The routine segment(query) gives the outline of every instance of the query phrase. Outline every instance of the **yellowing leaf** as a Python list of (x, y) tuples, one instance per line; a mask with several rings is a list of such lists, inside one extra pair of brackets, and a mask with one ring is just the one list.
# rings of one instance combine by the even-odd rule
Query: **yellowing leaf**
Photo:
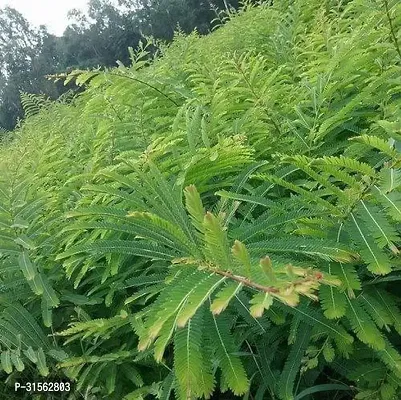
[(223, 289), (218, 292), (216, 297), (210, 307), (213, 314), (217, 315), (224, 311), (233, 297), (240, 291), (242, 287), (242, 283), (239, 284), (231, 282)]
[(249, 303), (253, 305), (250, 307), (250, 311), (251, 315), (255, 318), (258, 318), (262, 316), (264, 311), (264, 310), (268, 310), (273, 303), (273, 297), (268, 293), (257, 293), (256, 296), (255, 294)]

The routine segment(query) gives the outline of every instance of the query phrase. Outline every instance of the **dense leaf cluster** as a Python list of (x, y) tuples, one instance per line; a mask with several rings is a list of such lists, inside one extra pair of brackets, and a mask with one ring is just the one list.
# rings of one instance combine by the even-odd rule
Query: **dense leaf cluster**
[(28, 93), (43, 94), (50, 98), (55, 99), (67, 89), (76, 89), (73, 85), (66, 89), (61, 85), (55, 85), (46, 79), (46, 75), (64, 72), (79, 68), (115, 67), (117, 61), (128, 64), (129, 58), (128, 47), (136, 48), (143, 37), (151, 35), (159, 40), (170, 41), (178, 27), (182, 32), (189, 33), (195, 29), (201, 34), (205, 34), (225, 20), (224, 12), (238, 7), (238, 0), (209, 0), (205, 1), (161, 0), (89, 0), (87, 13), (74, 9), (69, 12), (69, 25), (60, 37), (48, 32), (46, 26), (34, 27), (15, 9), (8, 7), (0, 9), (0, 129), (12, 130), (23, 115), (23, 108), (20, 101), (20, 92)]
[(253, 398), (258, 399), (398, 399), (401, 394), (400, 230), (401, 214), (401, 57), (400, 53), (401, 5), (394, 1), (281, 0), (268, 5), (245, 6), (221, 29), (206, 37), (176, 35), (173, 45), (161, 48), (151, 61), (145, 43), (131, 53), (132, 66), (103, 71), (76, 71), (62, 78), (87, 88), (78, 98), (54, 102), (30, 95), (23, 98), (28, 117), (0, 148), (0, 329), (1, 391), (12, 393), (14, 381), (70, 379), (75, 382), (72, 398), (139, 399)]

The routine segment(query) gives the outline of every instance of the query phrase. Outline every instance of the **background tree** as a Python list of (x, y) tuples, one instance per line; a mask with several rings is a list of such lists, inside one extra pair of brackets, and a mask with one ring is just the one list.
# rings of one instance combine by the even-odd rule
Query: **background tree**
[(215, 0), (217, 1), (208, 0), (139, 0), (140, 7), (137, 13), (142, 29), (146, 34), (150, 34), (160, 39), (171, 40), (178, 25), (184, 33), (189, 33), (195, 29), (201, 34), (205, 34), (209, 32), (211, 27), (211, 21), (217, 17), (220, 10), (228, 9), (232, 7), (238, 8), (238, 0)]
[(44, 26), (37, 29), (31, 26), (27, 20), (15, 9), (8, 7), (0, 10), (0, 95), (1, 99), (0, 110), (0, 126), (8, 130), (12, 129), (23, 114), (20, 99), (20, 92), (43, 93), (52, 98), (58, 97), (65, 89), (61, 86), (48, 81), (45, 77), (46, 74), (62, 71), (64, 67), (59, 38), (49, 34)]
[(106, 0), (91, 0), (89, 4), (89, 9), (87, 15), (77, 10), (71, 10), (70, 15), (71, 22), (61, 39), (63, 44), (65, 68), (89, 68), (99, 66), (111, 67), (116, 65), (116, 61), (129, 62), (128, 46), (136, 47), (141, 38), (140, 29), (132, 9), (128, 11), (114, 3)]

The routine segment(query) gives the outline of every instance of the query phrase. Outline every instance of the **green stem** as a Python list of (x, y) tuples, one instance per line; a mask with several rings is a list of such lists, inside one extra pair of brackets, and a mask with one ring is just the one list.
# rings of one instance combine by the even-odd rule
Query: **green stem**
[(397, 36), (394, 29), (393, 22), (390, 15), (390, 11), (389, 7), (388, 0), (383, 0), (384, 2), (386, 13), (387, 18), (389, 23), (392, 39), (392, 41), (394, 44), (396, 50), (401, 60), (401, 51), (400, 46), (398, 42)]

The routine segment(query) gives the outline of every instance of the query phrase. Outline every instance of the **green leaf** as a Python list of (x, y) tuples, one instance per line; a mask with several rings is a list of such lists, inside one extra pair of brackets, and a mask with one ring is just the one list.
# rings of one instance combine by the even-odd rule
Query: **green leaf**
[(11, 352), (11, 360), (15, 368), (18, 372), (22, 372), (25, 368), (25, 366), (20, 357), (16, 352)]
[(385, 347), (385, 342), (381, 333), (377, 328), (373, 322), (370, 317), (359, 304), (357, 301), (347, 298), (349, 307), (348, 306), (346, 315), (354, 331), (359, 339), (364, 343), (369, 345), (373, 348), (377, 350), (383, 350)]
[(56, 293), (47, 278), (45, 274), (41, 273), (39, 276), (40, 281), (43, 288), (43, 296), (46, 300), (48, 307), (53, 308), (57, 307), (58, 306), (60, 302)]
[(116, 386), (117, 370), (117, 368), (116, 364), (111, 364), (109, 369), (108, 370), (107, 376), (106, 379), (105, 384), (107, 391), (108, 394), (112, 394), (115, 390)]
[(159, 341), (158, 350), (159, 357), (163, 354), (165, 347), (172, 336), (176, 326), (176, 320), (177, 314), (185, 304), (189, 295), (210, 275), (200, 271), (189, 268), (179, 272), (166, 286), (155, 303), (153, 303), (152, 312), (145, 321), (145, 329), (139, 334), (140, 338), (138, 346), (139, 350), (144, 350), (163, 332), (163, 340)]
[(261, 197), (250, 195), (246, 195), (235, 193), (229, 192), (222, 190), (224, 191), (219, 191), (215, 193), (216, 195), (221, 197), (225, 199), (229, 199), (236, 200), (249, 203), (251, 204), (260, 205), (268, 208), (272, 207), (273, 204), (274, 206), (274, 202), (268, 199)]
[(353, 240), (359, 245), (358, 249), (363, 259), (368, 265), (368, 270), (375, 274), (384, 275), (391, 272), (391, 263), (388, 257), (378, 246), (373, 240), (368, 229), (363, 221), (355, 217), (353, 213), (350, 214), (352, 226), (351, 224), (347, 224), (347, 230), (350, 234)]
[(56, 258), (58, 260), (64, 259), (81, 253), (89, 253), (105, 255), (106, 254), (114, 253), (140, 256), (154, 260), (163, 260), (170, 261), (178, 256), (178, 254), (172, 250), (143, 241), (115, 240), (99, 240), (92, 244), (89, 244), (73, 246), (63, 253), (59, 254)]
[[(299, 314), (304, 322), (309, 325), (318, 329), (324, 332), (330, 336), (336, 341), (337, 345), (340, 343), (352, 344), (354, 340), (352, 336), (339, 324), (334, 323), (326, 318), (317, 310), (309, 306), (304, 302), (300, 306), (293, 308), (289, 308), (287, 307), (283, 310), (288, 310), (291, 314), (295, 315)], [(280, 304), (280, 308), (286, 307), (281, 305)]]
[(178, 327), (182, 327), (186, 325), (187, 321), (194, 316), (196, 312), (210, 297), (219, 286), (228, 278), (219, 276), (214, 274), (210, 274), (200, 281), (191, 291), (186, 298), (185, 302), (179, 311), (176, 318), (176, 322)]
[(26, 343), (26, 347), (31, 346), (35, 348), (48, 348), (49, 346), (48, 340), (44, 333), (36, 321), (30, 313), (23, 307), (17, 303), (8, 303), (6, 308), (3, 311), (3, 318), (11, 324)]
[(194, 317), (190, 319), (185, 327), (177, 330), (174, 337), (174, 369), (176, 378), (179, 386), (179, 390), (182, 394), (182, 398), (186, 399), (203, 396), (208, 398), (213, 391), (214, 381), (210, 362), (205, 358), (204, 351), (204, 346), (202, 337), (203, 323), (202, 312), (198, 312)]
[(49, 370), (46, 363), (46, 358), (44, 352), (42, 348), (39, 348), (37, 353), (37, 357), (38, 361), (37, 360), (37, 365), (40, 375), (45, 377), (49, 375)]
[(306, 324), (302, 324), (299, 329), (294, 343), (291, 347), (291, 349), (280, 377), (279, 386), (280, 398), (284, 400), (294, 400), (294, 386), (296, 377), (299, 371), (304, 353), (310, 341), (310, 337), (311, 327)]
[(30, 281), (28, 281), (28, 283), (30, 287), (35, 294), (39, 296), (43, 295), (44, 291), (43, 283), (41, 278), (40, 274), (38, 274), (34, 276), (34, 278)]
[(184, 193), (186, 202), (185, 203), (194, 225), (200, 232), (203, 232), (203, 226), (202, 226), (205, 213), (201, 198), (195, 186), (194, 185), (190, 185), (185, 188)]
[(327, 261), (332, 260), (342, 262), (349, 262), (358, 258), (357, 254), (350, 250), (345, 246), (338, 243), (327, 240), (323, 240), (304, 238), (286, 238), (285, 240), (279, 239), (272, 239), (264, 241), (251, 243), (247, 246), (249, 251), (254, 251), (259, 256), (263, 256), (270, 252), (277, 253), (305, 255), (320, 258)]
[(237, 347), (229, 330), (230, 323), (226, 316), (222, 316), (217, 317), (212, 314), (209, 315), (211, 319), (209, 329), (210, 338), (213, 342), (213, 345), (215, 349), (222, 375), (228, 386), (232, 390), (235, 395), (245, 394), (249, 387), (249, 382), (244, 368), (239, 357), (233, 354), (237, 351)]
[(22, 272), (24, 275), (25, 279), (27, 279), (27, 281), (32, 281), (36, 276), (38, 272), (37, 268), (31, 261), (27, 252), (23, 251), (19, 256), (18, 258), (18, 262)]
[(336, 288), (326, 285), (322, 285), (319, 289), (319, 298), (321, 302), (322, 307), (324, 310), (324, 315), (329, 319), (335, 319), (343, 317), (345, 315), (347, 304), (346, 296), (342, 293)]
[(339, 263), (331, 263), (329, 269), (330, 273), (338, 277), (342, 283), (342, 285), (339, 289), (340, 291), (343, 287), (347, 292), (347, 293), (350, 298), (354, 298), (355, 296), (354, 290), (361, 290), (361, 283), (357, 272), (356, 271), (355, 266)]
[(51, 327), (52, 325), (52, 309), (45, 297), (42, 297), (42, 318), (43, 322), (46, 327)]
[(36, 353), (30, 345), (27, 350), (24, 350), (24, 354), (26, 355), (29, 360), (36, 364), (38, 361), (37, 355)]
[(399, 188), (401, 185), (401, 171), (400, 169), (390, 168), (385, 168), (387, 167), (380, 169), (380, 190), (385, 193), (387, 194), (394, 191), (394, 190)]
[(245, 273), (244, 275), (248, 277), (252, 276), (251, 275), (251, 262), (250, 257), (245, 245), (236, 239), (233, 246), (231, 250), (234, 257), (240, 264)]
[(25, 235), (22, 235), (15, 239), (14, 238), (14, 242), (22, 247), (27, 250), (34, 250), (36, 247), (34, 243), (30, 238)]
[(210, 307), (213, 314), (217, 315), (221, 313), (226, 309), (230, 302), (237, 294), (242, 288), (242, 283), (229, 282), (226, 287), (220, 290), (217, 294)]
[(350, 391), (353, 389), (352, 388), (343, 384), (320, 384), (304, 390), (297, 395), (295, 396), (294, 400), (300, 400), (311, 395), (315, 393), (320, 393), (330, 391)]
[(204, 217), (203, 222), (205, 246), (205, 251), (208, 258), (214, 261), (221, 266), (222, 269), (229, 269), (231, 265), (230, 253), (226, 231), (223, 228), (220, 220), (215, 216), (208, 211)]
[(401, 193), (397, 192), (392, 192), (387, 194), (374, 184), (375, 191), (373, 192), (375, 196), (385, 209), (390, 217), (399, 222), (401, 221)]
[(349, 157), (343, 156), (345, 155), (341, 155), (337, 157), (333, 156), (327, 156), (319, 158), (314, 159), (313, 162), (314, 165), (320, 165), (322, 164), (331, 165), (337, 168), (344, 168), (353, 172), (358, 172), (368, 176), (373, 177), (376, 175), (376, 171), (368, 164)]
[(373, 238), (380, 248), (387, 246), (394, 254), (398, 254), (399, 250), (397, 248), (394, 243), (400, 242), (400, 239), (396, 229), (386, 218), (382, 210), (375, 206), (364, 202), (363, 200), (360, 200), (360, 206), (358, 209), (358, 213), (364, 221)]
[(375, 322), (380, 329), (385, 328), (389, 331), (389, 326), (393, 325), (393, 321), (387, 310), (378, 300), (374, 295), (367, 290), (359, 295), (358, 300), (360, 304), (371, 317)]
[(356, 137), (350, 139), (367, 145), (379, 150), (392, 158), (397, 159), (398, 157), (398, 153), (384, 140), (376, 136), (364, 134), (360, 136)]
[(6, 350), (1, 352), (1, 358), (0, 356), (1, 361), (1, 365), (3, 369), (7, 374), (11, 374), (13, 370), (13, 368), (11, 360), (11, 354), (10, 350)]

